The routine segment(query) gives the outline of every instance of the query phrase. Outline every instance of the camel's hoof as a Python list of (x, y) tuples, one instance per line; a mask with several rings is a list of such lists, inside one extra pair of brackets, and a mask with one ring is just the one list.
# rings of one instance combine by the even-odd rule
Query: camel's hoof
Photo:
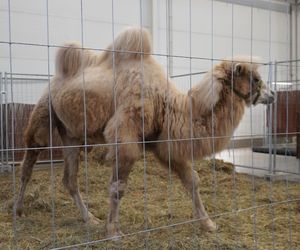
[(85, 222), (91, 225), (99, 225), (101, 222), (102, 221), (93, 215), (94, 214), (89, 213), (89, 216), (87, 221)]
[(217, 226), (216, 223), (214, 223), (211, 219), (207, 218), (209, 219), (206, 219), (202, 221), (201, 222), (201, 228), (206, 231), (209, 232), (213, 232), (217, 230)]
[(121, 231), (121, 230), (117, 228), (114, 224), (108, 224), (106, 228), (107, 230), (107, 237), (112, 238), (114, 239), (112, 240), (118, 240), (124, 235)]
[(22, 208), (16, 208), (16, 213), (17, 217), (21, 218), (24, 217), (25, 217), (25, 215)]

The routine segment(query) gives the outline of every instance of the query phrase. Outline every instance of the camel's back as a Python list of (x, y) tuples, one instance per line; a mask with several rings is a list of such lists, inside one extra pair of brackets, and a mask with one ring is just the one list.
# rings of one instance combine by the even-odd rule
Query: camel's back
[(75, 77), (64, 79), (54, 78), (52, 82), (51, 94), (53, 107), (58, 117), (73, 136), (78, 137), (82, 137), (85, 132), (85, 123), (87, 133), (91, 136), (100, 130), (103, 130), (109, 120), (114, 114), (116, 110), (121, 110), (125, 113), (135, 109), (137, 115), (144, 120), (145, 126), (145, 134), (151, 135), (160, 129), (161, 121), (163, 118), (163, 111), (166, 93), (171, 86), (168, 85), (167, 79), (160, 65), (153, 58), (149, 57), (143, 61), (139, 60), (129, 60), (116, 65), (113, 67), (104, 64), (100, 66), (86, 68), (83, 73), (78, 73)]
[(96, 68), (87, 68), (83, 74), (78, 74), (76, 77), (68, 79), (53, 79), (51, 88), (52, 104), (57, 116), (73, 136), (80, 137), (85, 134), (85, 123), (86, 125), (88, 135), (92, 135), (100, 129), (104, 127), (111, 115), (112, 109), (112, 77), (109, 70), (99, 70)]

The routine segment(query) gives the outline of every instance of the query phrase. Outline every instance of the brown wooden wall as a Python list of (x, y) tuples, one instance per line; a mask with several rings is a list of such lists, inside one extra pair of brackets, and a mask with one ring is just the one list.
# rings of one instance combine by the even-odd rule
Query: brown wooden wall
[[(281, 133), (297, 133), (297, 125), (296, 127), (297, 121), (296, 123), (297, 117), (297, 112), (300, 108), (300, 91), (279, 91), (281, 92), (277, 92), (277, 131), (275, 131), (275, 125), (273, 121), (272, 128), (273, 134), (274, 132)], [(275, 105), (273, 105), (273, 120), (274, 118), (274, 113)]]
[[(275, 129), (275, 122), (272, 123), (272, 132), (278, 134), (278, 136), (284, 136), (285, 138), (287, 132), (289, 133), (288, 136), (289, 137), (297, 136), (297, 158), (300, 158), (300, 91), (281, 91), (277, 93), (277, 129)], [(275, 115), (275, 106), (274, 104), (272, 110), (273, 114), (273, 122)]]
[[(24, 153), (24, 132), (28, 122), (31, 113), (35, 105), (28, 104), (24, 104), (16, 103), (14, 105), (12, 104), (2, 105), (2, 110), (3, 124), (0, 124), (0, 129), (3, 129), (4, 138), (0, 138), (4, 143), (4, 149), (8, 149), (9, 155), (9, 160), (13, 160), (13, 157), (16, 162), (22, 160)], [(39, 158), (41, 160), (50, 160), (50, 150), (46, 149), (47, 150), (43, 150)], [(60, 137), (55, 129), (53, 132), (53, 145), (61, 145)], [(53, 149), (52, 152), (53, 159), (62, 159), (62, 151), (59, 149)], [(18, 149), (13, 151), (9, 149)], [(14, 144), (13, 141), (13, 134), (14, 136)]]

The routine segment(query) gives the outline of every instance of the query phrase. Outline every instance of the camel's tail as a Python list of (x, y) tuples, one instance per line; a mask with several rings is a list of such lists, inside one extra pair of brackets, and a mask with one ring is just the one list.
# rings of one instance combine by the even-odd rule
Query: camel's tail
[(110, 61), (113, 59), (113, 55), (112, 51), (115, 51), (114, 55), (114, 59), (116, 63), (120, 62), (127, 59), (140, 59), (142, 54), (145, 57), (149, 56), (152, 52), (152, 45), (151, 38), (149, 33), (146, 29), (142, 28), (135, 28), (131, 27), (124, 30), (118, 35), (113, 43), (109, 45), (109, 46), (105, 52), (103, 52), (102, 59), (103, 60), (109, 59)]

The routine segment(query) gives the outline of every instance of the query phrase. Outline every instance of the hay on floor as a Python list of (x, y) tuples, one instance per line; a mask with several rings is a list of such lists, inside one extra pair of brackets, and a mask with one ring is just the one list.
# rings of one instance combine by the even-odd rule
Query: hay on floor
[[(255, 248), (262, 249), (279, 249), (300, 248), (300, 201), (287, 203), (282, 201), (300, 199), (300, 184), (282, 181), (272, 182), (249, 176), (235, 173), (233, 165), (222, 161), (199, 161), (194, 164), (201, 180), (201, 194), (207, 210), (219, 227), (217, 233), (207, 233), (200, 230), (198, 222), (188, 223), (193, 217), (192, 203), (190, 198), (175, 175), (169, 176), (167, 169), (163, 169), (151, 153), (147, 153), (146, 160), (147, 164), (147, 184), (145, 193), (144, 176), (144, 160), (137, 162), (130, 177), (127, 190), (121, 205), (120, 217), (122, 232), (129, 235), (117, 241), (103, 240), (93, 245), (92, 249), (113, 249), (117, 247), (124, 249), (140, 249), (146, 246), (150, 249), (249, 249)], [(90, 154), (87, 169), (82, 161), (79, 180), (82, 194), (90, 210), (103, 222), (97, 226), (87, 226), (81, 221), (79, 212), (61, 183), (63, 171), (61, 166), (55, 167), (55, 180), (54, 193), (51, 184), (50, 168), (34, 171), (26, 193), (25, 206), (26, 217), (16, 219), (15, 225), (16, 237), (14, 242), (13, 213), (13, 179), (11, 174), (0, 175), (0, 249), (7, 249), (19, 247), (19, 249), (44, 249), (80, 243), (88, 241), (105, 239), (105, 226), (108, 207), (108, 185), (111, 169), (103, 164), (97, 151)], [(18, 167), (17, 172), (17, 190), (20, 171)], [(147, 233), (142, 233), (146, 226), (151, 230)]]

